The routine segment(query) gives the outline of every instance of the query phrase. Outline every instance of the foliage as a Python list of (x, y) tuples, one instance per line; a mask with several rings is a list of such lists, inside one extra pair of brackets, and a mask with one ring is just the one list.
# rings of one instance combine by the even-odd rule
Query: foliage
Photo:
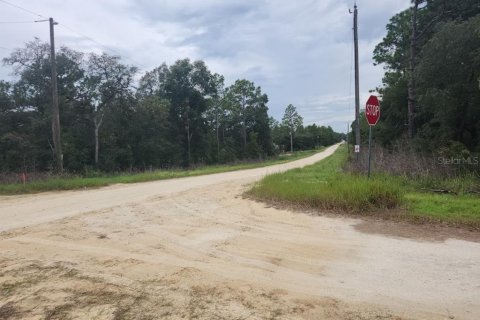
[(302, 126), (303, 122), (303, 118), (297, 112), (295, 107), (291, 104), (289, 104), (286, 108), (282, 120), (282, 124), (286, 127), (287, 127), (289, 132), (290, 138), (290, 147), (291, 145), (290, 151), (293, 152), (293, 137), (297, 130)]
[[(464, 150), (472, 152), (480, 151), (480, 85), (480, 7), (476, 0), (430, 0), (424, 2), (418, 13), (416, 48), (418, 55), (414, 61), (414, 72), (417, 112), (414, 120), (417, 128), (416, 137), (411, 142), (419, 152), (433, 152), (454, 145), (462, 145)], [(385, 147), (392, 147), (396, 141), (405, 139), (407, 128), (407, 113), (408, 97), (407, 93), (408, 63), (410, 57), (411, 17), (412, 9), (407, 9), (391, 18), (387, 28), (387, 35), (374, 49), (374, 60), (376, 64), (383, 64), (386, 71), (382, 87), (378, 89), (382, 97), (382, 118), (375, 131), (379, 133), (373, 137)]]
[[(293, 141), (293, 150), (306, 150), (313, 149), (334, 144), (346, 138), (345, 135), (340, 133), (336, 133), (331, 127), (320, 126), (314, 125), (302, 126), (298, 127), (295, 138)], [(282, 152), (288, 149), (291, 145), (290, 132), (288, 127), (275, 121), (271, 121), (272, 131), (272, 137), (274, 145), (279, 152)]]
[(428, 141), (429, 146), (437, 148), (445, 145), (451, 141), (462, 143), (468, 150), (479, 150), (480, 128), (480, 90), (479, 86), (480, 72), (480, 15), (461, 23), (449, 22), (439, 26), (438, 30), (423, 48), (422, 53), (423, 58), (419, 63), (417, 69), (417, 85), (419, 93), (419, 102), (421, 109), (418, 120), (422, 125), (419, 129), (419, 140)]
[[(169, 66), (164, 63), (138, 78), (138, 68), (123, 63), (120, 57), (101, 53), (84, 54), (62, 46), (57, 53), (58, 89), (64, 166), (68, 173), (83, 174), (90, 171), (111, 172), (187, 167), (252, 159), (266, 159), (274, 154), (271, 123), (268, 113), (268, 97), (259, 86), (246, 79), (239, 79), (226, 88), (223, 76), (211, 72), (203, 61), (179, 60)], [(49, 45), (37, 39), (29, 42), (22, 48), (14, 50), (3, 62), (12, 67), (17, 78), (13, 82), (0, 81), (0, 173), (25, 172), (30, 173), (51, 172), (53, 163), (53, 152), (51, 137), (51, 68), (49, 56)], [(329, 144), (336, 142), (326, 136), (333, 132), (314, 133)], [(299, 149), (313, 148), (320, 144), (316, 143), (303, 143)]]

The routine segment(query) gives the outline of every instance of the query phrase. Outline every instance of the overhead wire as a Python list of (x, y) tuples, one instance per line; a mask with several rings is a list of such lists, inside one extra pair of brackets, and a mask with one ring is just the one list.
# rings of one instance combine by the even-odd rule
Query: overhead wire
[[(70, 27), (62, 23), (57, 22), (59, 25), (73, 33), (74, 33), (102, 47), (102, 49), (109, 51), (123, 58), (132, 62), (137, 66), (142, 69), (147, 69), (140, 63), (132, 58), (124, 56), (118, 51), (108, 47), (107, 45), (103, 44), (88, 36), (82, 33), (77, 31)], [(49, 19), (43, 15), (33, 11), (17, 5), (4, 0), (0, 0), (0, 2), (16, 8), (23, 11), (36, 16), (45, 19)], [(0, 21), (0, 24), (7, 24), (28, 23), (33, 23), (38, 21)], [(3, 48), (7, 50), (9, 49)]]
[(0, 21), (0, 24), (21, 24), (30, 23), (34, 23), (37, 21), (33, 21), (34, 20), (30, 21)]
[(109, 47), (82, 33), (77, 31), (70, 27), (64, 24), (59, 22), (58, 25), (63, 27), (71, 32), (76, 34), (100, 46), (105, 49), (114, 53), (124, 59), (129, 60), (139, 67), (139, 69), (147, 69), (140, 63), (132, 58), (124, 56), (120, 52)]
[(21, 10), (23, 11), (31, 14), (42, 18), (46, 19), (48, 18), (40, 14), (30, 10), (4, 0), (0, 0), (0, 2), (4, 3), (11, 6)]

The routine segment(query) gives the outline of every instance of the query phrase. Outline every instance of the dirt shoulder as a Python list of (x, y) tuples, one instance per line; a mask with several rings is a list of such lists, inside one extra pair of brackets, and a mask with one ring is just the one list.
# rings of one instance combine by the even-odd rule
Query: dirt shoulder
[(245, 192), (242, 196), (246, 199), (260, 203), (264, 203), (266, 206), (275, 208), (281, 210), (287, 210), (301, 214), (308, 214), (314, 216), (322, 216), (334, 218), (346, 218), (355, 219), (359, 222), (354, 226), (356, 230), (366, 233), (425, 241), (445, 241), (449, 239), (455, 239), (476, 242), (480, 242), (480, 230), (469, 225), (451, 225), (444, 223), (429, 219), (409, 218), (407, 210), (401, 209), (385, 210), (374, 212), (351, 213), (330, 211), (319, 211), (319, 210), (292, 204), (287, 202), (259, 199)]

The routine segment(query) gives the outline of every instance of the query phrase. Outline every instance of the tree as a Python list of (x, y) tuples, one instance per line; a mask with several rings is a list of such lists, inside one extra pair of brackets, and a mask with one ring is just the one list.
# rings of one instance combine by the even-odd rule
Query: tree
[(386, 27), (387, 34), (380, 43), (376, 45), (373, 54), (374, 65), (384, 64), (384, 68), (389, 72), (405, 74), (407, 70), (408, 62), (408, 49), (410, 42), (411, 25), (410, 25), (412, 14), (411, 10), (405, 10), (393, 16), (390, 20)]
[(124, 65), (120, 61), (120, 57), (109, 55), (105, 53), (100, 55), (96, 54), (91, 54), (88, 60), (87, 75), (83, 82), (84, 92), (84, 100), (89, 102), (92, 109), (92, 119), (94, 126), (95, 153), (94, 160), (96, 166), (98, 166), (99, 158), (99, 132), (104, 120), (105, 115), (117, 108), (129, 97), (132, 95), (133, 78), (137, 71), (136, 67)]
[(216, 90), (214, 78), (203, 61), (196, 61), (191, 64), (190, 59), (178, 60), (178, 61), (170, 67), (165, 80), (165, 95), (170, 103), (170, 118), (172, 139), (180, 139), (184, 152), (184, 164), (187, 166), (203, 157), (204, 153), (205, 133), (205, 123), (203, 115), (208, 106), (208, 97), (214, 95)]
[(229, 107), (233, 117), (238, 119), (241, 126), (241, 135), (243, 152), (246, 153), (247, 141), (247, 108), (254, 103), (255, 93), (255, 86), (253, 82), (243, 79), (241, 80), (236, 80), (235, 83), (226, 90), (226, 98), (228, 101)]
[(294, 134), (297, 130), (297, 129), (301, 127), (303, 122), (303, 118), (297, 112), (295, 107), (291, 104), (290, 104), (286, 107), (284, 115), (282, 119), (282, 123), (289, 129), (290, 139), (291, 152), (293, 152), (293, 138)]
[(258, 143), (260, 148), (259, 150), (260, 154), (259, 156), (264, 156), (271, 155), (273, 151), (271, 132), (270, 127), (270, 120), (268, 114), (268, 96), (262, 92), (261, 87), (256, 87), (252, 105), (247, 107), (247, 130), (250, 132), (255, 132), (257, 136), (249, 135), (249, 143)]
[(170, 106), (168, 101), (156, 95), (149, 95), (138, 100), (130, 121), (129, 139), (132, 147), (132, 154), (135, 166), (141, 168), (146, 169), (151, 167), (158, 168), (169, 166), (173, 166), (181, 160), (175, 147), (176, 141), (169, 140), (169, 124), (168, 119)]
[(220, 129), (221, 125), (225, 122), (226, 114), (224, 99), (225, 92), (224, 85), (224, 77), (218, 74), (214, 74), (212, 77), (215, 89), (213, 95), (209, 99), (209, 105), (207, 109), (204, 114), (207, 121), (208, 126), (214, 130), (215, 138), (216, 159), (218, 160), (220, 156)]
[(416, 128), (415, 124), (416, 104), (415, 81), (415, 72), (417, 49), (417, 43), (418, 31), (417, 20), (418, 8), (420, 4), (424, 2), (424, 0), (412, 0), (413, 4), (412, 10), (411, 25), (409, 55), (408, 90), (408, 134), (411, 140), (415, 135)]
[(169, 71), (168, 66), (164, 63), (151, 71), (147, 72), (141, 77), (136, 94), (138, 99), (140, 99), (151, 96), (156, 96), (165, 98), (166, 94), (166, 82)]
[[(236, 141), (240, 140), (239, 147), (241, 151), (240, 157), (253, 157), (251, 150), (259, 150), (260, 154), (259, 156), (271, 154), (273, 150), (268, 113), (268, 96), (262, 92), (261, 87), (255, 87), (254, 83), (245, 79), (235, 81), (235, 83), (226, 89), (226, 93), (224, 98), (230, 130)], [(248, 143), (258, 144), (260, 148), (248, 148)], [(250, 132), (255, 132), (255, 135), (251, 135)]]
[[(13, 98), (15, 102), (15, 109), (19, 112), (15, 117), (20, 117), (22, 122), (22, 130), (26, 141), (35, 146), (28, 154), (29, 159), (25, 159), (25, 163), (29, 162), (35, 171), (36, 166), (43, 170), (52, 169), (54, 164), (58, 163), (55, 159), (55, 149), (53, 141), (48, 137), (52, 135), (52, 128), (50, 124), (52, 118), (51, 111), (52, 107), (51, 82), (51, 64), (48, 44), (36, 39), (27, 43), (24, 48), (14, 50), (8, 58), (4, 59), (5, 64), (13, 66), (15, 74), (19, 76), (19, 80), (13, 84)], [(64, 123), (66, 114), (70, 112), (79, 91), (79, 82), (83, 74), (80, 66), (83, 54), (61, 46), (57, 54), (58, 93), (61, 122), (65, 124), (62, 129), (62, 137), (65, 133), (68, 141), (69, 135), (72, 131), (69, 123)], [(62, 138), (62, 149), (69, 142)], [(70, 157), (67, 147), (66, 158)], [(49, 152), (52, 157), (49, 159)]]
[(382, 134), (377, 135), (377, 138), (382, 140), (384, 145), (390, 144), (405, 133), (408, 123), (408, 94), (409, 68), (409, 49), (411, 42), (412, 10), (408, 9), (393, 16), (390, 20), (386, 27), (388, 33), (379, 44), (375, 47), (373, 58), (376, 64), (384, 64), (385, 74), (382, 81), (384, 86), (377, 89), (382, 97), (382, 120), (378, 126)]
[(164, 63), (150, 71), (146, 72), (140, 79), (136, 94), (137, 104), (134, 116), (132, 123), (134, 124), (133, 135), (135, 141), (141, 141), (134, 144), (136, 163), (140, 164), (144, 167), (147, 165), (153, 165), (157, 167), (174, 166), (183, 160), (181, 154), (181, 149), (176, 139), (172, 139), (171, 130), (171, 124), (169, 120), (171, 105), (166, 93), (166, 83), (169, 72), (169, 67)]
[[(412, 7), (392, 17), (387, 27), (387, 35), (376, 47), (374, 51), (374, 59), (376, 64), (384, 63), (386, 71), (383, 86), (379, 91), (383, 96), (382, 107), (382, 118), (386, 119), (380, 125), (391, 139), (384, 139), (385, 144), (390, 142), (392, 137), (398, 138), (406, 132), (411, 139), (416, 135), (416, 131), (423, 125), (423, 119), (421, 120), (422, 107), (420, 103), (421, 91), (417, 86), (417, 82), (422, 82), (416, 69), (426, 57), (423, 52), (426, 45), (442, 27), (446, 22), (453, 21), (462, 22), (480, 14), (480, 8), (477, 0), (453, 0), (449, 1), (437, 0), (412, 0)], [(444, 49), (439, 50), (447, 55)]]
[[(203, 61), (179, 60), (169, 67), (164, 63), (143, 75), (134, 88), (134, 79), (137, 69), (122, 63), (119, 57), (106, 54), (85, 54), (63, 47), (57, 53), (58, 96), (62, 126), (62, 146), (65, 156), (65, 170), (77, 173), (88, 173), (92, 168), (111, 171), (158, 168), (205, 163), (229, 162), (244, 158), (257, 159), (272, 155), (274, 150), (272, 137), (288, 141), (288, 132), (279, 134), (276, 127), (286, 128), (280, 125), (272, 126), (268, 113), (268, 97), (259, 86), (245, 79), (239, 80), (225, 90), (223, 76), (211, 73)], [(54, 162), (50, 123), (51, 98), (49, 46), (36, 38), (21, 49), (15, 50), (4, 62), (13, 67), (18, 78), (13, 82), (0, 81), (0, 170), (11, 171), (52, 171)], [(319, 135), (308, 129), (298, 144), (299, 148), (310, 147), (319, 142)]]
[(447, 145), (454, 141), (462, 144), (472, 151), (479, 148), (480, 129), (479, 125), (480, 121), (480, 91), (478, 85), (478, 79), (480, 75), (480, 15), (463, 22), (446, 22), (423, 47), (416, 74), (419, 98), (419, 137), (428, 149)]

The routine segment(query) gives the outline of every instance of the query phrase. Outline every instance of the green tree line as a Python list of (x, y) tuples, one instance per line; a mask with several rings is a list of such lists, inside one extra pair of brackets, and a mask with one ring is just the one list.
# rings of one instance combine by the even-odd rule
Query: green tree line
[[(203, 61), (179, 60), (170, 66), (165, 63), (139, 77), (138, 68), (123, 63), (118, 56), (93, 53), (87, 54), (63, 47), (58, 50), (56, 57), (62, 145), (64, 166), (69, 172), (84, 172), (92, 168), (107, 171), (139, 170), (231, 162), (244, 159), (263, 159), (274, 155), (281, 150), (279, 128), (268, 114), (268, 97), (259, 86), (246, 79), (241, 79), (226, 87), (223, 76), (210, 71)], [(6, 66), (11, 66), (16, 77), (14, 81), (0, 81), (0, 172), (54, 171), (54, 148), (51, 136), (51, 110), (52, 106), (51, 67), (48, 44), (36, 39), (29, 42), (22, 48), (14, 50), (3, 62)], [(299, 128), (296, 149), (312, 148), (320, 144), (329, 144), (340, 140), (332, 131), (321, 131), (316, 125), (314, 129)], [(316, 138), (314, 142), (302, 137), (311, 131)]]
[[(382, 113), (380, 122), (375, 129), (375, 138), (385, 146), (391, 146), (400, 140), (408, 140), (418, 150), (424, 152), (432, 152), (444, 149), (480, 152), (480, 6), (477, 0), (413, 0), (410, 8), (393, 16), (386, 27), (387, 35), (374, 49), (374, 60), (376, 64), (382, 64), (385, 69), (382, 87), (377, 89), (381, 96)], [(364, 135), (363, 142), (367, 141)]]
[(297, 112), (296, 107), (290, 104), (286, 107), (281, 123), (272, 118), (270, 119), (271, 123), (273, 143), (276, 149), (282, 151), (306, 150), (318, 148), (318, 147), (331, 145), (345, 139), (346, 135), (342, 133), (337, 133), (329, 126), (318, 126), (315, 124), (303, 126), (303, 117)]

